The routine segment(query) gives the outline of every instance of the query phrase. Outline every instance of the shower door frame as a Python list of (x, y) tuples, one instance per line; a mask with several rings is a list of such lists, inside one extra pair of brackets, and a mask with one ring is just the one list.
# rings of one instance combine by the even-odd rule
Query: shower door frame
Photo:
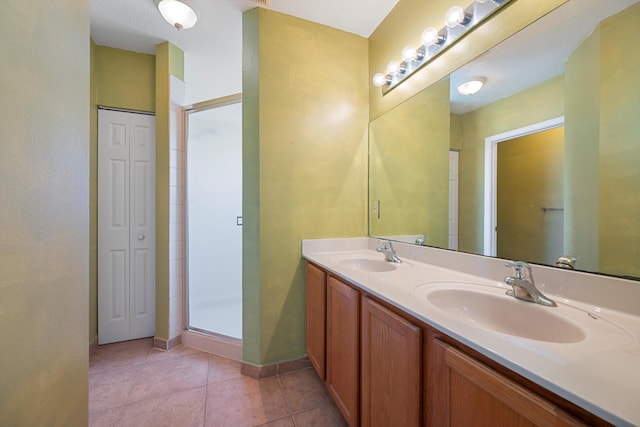
[(237, 338), (190, 326), (189, 315), (189, 219), (188, 186), (188, 147), (189, 135), (188, 118), (189, 114), (226, 106), (238, 103), (242, 103), (242, 92), (224, 97), (205, 101), (183, 107), (183, 118), (184, 130), (183, 134), (184, 142), (184, 157), (183, 161), (184, 169), (184, 231), (184, 238), (183, 279), (183, 318), (184, 330), (212, 337), (219, 341), (225, 341), (233, 345), (242, 343), (242, 340)]

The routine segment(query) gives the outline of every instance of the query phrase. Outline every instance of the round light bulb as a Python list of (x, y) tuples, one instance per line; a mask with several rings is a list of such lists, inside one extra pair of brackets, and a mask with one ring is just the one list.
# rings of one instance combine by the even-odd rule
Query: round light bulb
[(485, 80), (484, 78), (478, 77), (464, 83), (460, 84), (457, 88), (458, 92), (463, 95), (467, 96), (472, 95), (476, 93), (481, 89), (484, 84)]
[(390, 61), (388, 64), (386, 69), (388, 74), (389, 74), (393, 75), (401, 72), (401, 68), (400, 64), (396, 61)]
[(465, 18), (465, 14), (463, 9), (459, 6), (453, 6), (446, 12), (445, 17), (445, 22), (446, 26), (450, 28), (454, 28), (459, 25), (463, 22)]
[(386, 84), (387, 84), (387, 77), (382, 73), (376, 73), (373, 77), (373, 82), (374, 86), (380, 87)]
[(418, 57), (416, 49), (412, 46), (407, 46), (403, 49), (402, 53), (402, 57), (404, 61), (408, 63), (414, 60)]
[(435, 28), (431, 27), (427, 28), (422, 34), (422, 38), (421, 38), (423, 45), (427, 46), (431, 46), (437, 44), (440, 40), (440, 36), (438, 32)]
[(478, 3), (485, 3), (489, 0), (474, 0)]

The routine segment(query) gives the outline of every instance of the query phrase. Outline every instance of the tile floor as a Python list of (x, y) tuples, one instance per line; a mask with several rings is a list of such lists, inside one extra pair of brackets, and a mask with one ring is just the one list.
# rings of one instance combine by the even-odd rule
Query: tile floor
[(99, 346), (90, 357), (89, 378), (89, 427), (147, 426), (152, 427), (245, 427), (259, 426), (272, 427), (334, 427), (347, 425), (312, 367), (257, 381), (241, 375), (239, 362), (182, 346), (167, 352), (152, 348), (151, 338)]

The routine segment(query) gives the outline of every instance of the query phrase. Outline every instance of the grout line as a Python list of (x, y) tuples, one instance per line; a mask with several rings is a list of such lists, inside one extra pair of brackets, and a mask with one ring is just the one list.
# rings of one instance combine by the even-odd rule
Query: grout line
[(287, 407), (287, 411), (289, 416), (293, 415), (292, 414), (292, 410), (291, 405), (287, 396), (283, 382), (279, 374), (277, 375), (276, 375), (278, 379), (278, 383)]

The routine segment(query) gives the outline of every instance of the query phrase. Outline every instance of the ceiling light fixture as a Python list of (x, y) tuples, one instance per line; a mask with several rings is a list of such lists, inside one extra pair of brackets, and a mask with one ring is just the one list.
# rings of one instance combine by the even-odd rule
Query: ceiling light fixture
[(378, 73), (374, 76), (373, 85), (381, 87), (383, 96), (414, 73), (432, 61), (474, 28), (478, 26), (503, 7), (514, 0), (475, 0), (465, 9), (459, 6), (455, 6), (449, 9), (445, 15), (444, 26), (439, 30), (432, 27), (425, 29), (421, 38), (422, 45), (417, 48), (410, 46), (403, 48), (401, 62), (391, 61), (387, 67), (386, 74)]
[(186, 29), (190, 29), (196, 24), (198, 17), (196, 12), (190, 0), (156, 0), (157, 6), (162, 16), (167, 22), (178, 30)]
[(481, 77), (475, 77), (470, 80), (461, 84), (457, 88), (458, 92), (463, 95), (468, 96), (472, 95), (478, 92), (483, 86), (486, 80), (485, 78)]

